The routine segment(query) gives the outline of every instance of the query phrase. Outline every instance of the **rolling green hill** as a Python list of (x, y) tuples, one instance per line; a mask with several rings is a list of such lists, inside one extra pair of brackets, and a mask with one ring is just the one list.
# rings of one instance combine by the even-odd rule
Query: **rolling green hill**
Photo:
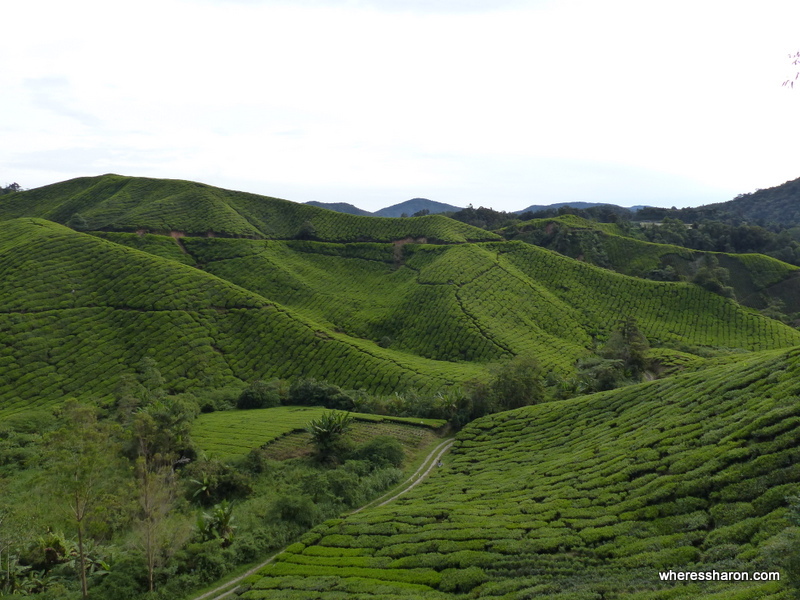
[(421, 389), (435, 388), (476, 375), (480, 370), (473, 365), (441, 363), (381, 348), (373, 343), (345, 336), (236, 285), (192, 267), (91, 236), (45, 220), (24, 218), (0, 223), (0, 396), (3, 415), (59, 401), (68, 396), (105, 396), (113, 392), (120, 375), (132, 372), (144, 356), (155, 359), (172, 392), (219, 386), (261, 377), (298, 377), (304, 375), (335, 381), (345, 386), (387, 392), (412, 386)]
[(198, 183), (176, 180), (137, 178), (114, 175), (80, 178), (5, 196), (0, 203), (0, 221), (21, 217), (37, 217), (88, 230), (134, 231), (277, 239), (289, 239), (300, 237), (336, 242), (370, 241), (387, 242), (409, 238), (448, 243), (498, 239), (498, 235), (440, 216), (392, 219), (357, 216), (249, 193), (230, 191)]
[(660, 271), (670, 268), (675, 276), (690, 279), (703, 264), (706, 257), (714, 257), (730, 274), (729, 285), (733, 288), (737, 301), (746, 306), (762, 309), (775, 300), (782, 302), (787, 313), (800, 312), (800, 268), (761, 254), (741, 254), (692, 250), (676, 245), (653, 243), (628, 237), (618, 225), (593, 222), (573, 215), (565, 215), (559, 217), (526, 221), (512, 230), (507, 228), (501, 232), (507, 237), (555, 250), (562, 254), (628, 275), (639, 277), (657, 277)]
[(785, 534), (787, 497), (800, 491), (800, 407), (795, 400), (800, 390), (800, 352), (794, 350), (756, 355), (704, 371), (560, 402), (528, 407), (476, 420), (458, 435), (451, 459), (432, 479), (392, 504), (327, 522), (313, 530), (248, 581), (249, 591), (241, 592), (241, 599), (304, 598), (312, 589), (316, 599), (445, 598), (523, 598), (783, 598), (781, 584), (756, 582), (663, 583), (658, 571), (777, 571), (791, 543)]
[(21, 410), (32, 403), (50, 403), (63, 396), (112, 394), (120, 374), (131, 372), (144, 355), (155, 358), (173, 392), (220, 386), (256, 378), (314, 376), (347, 387), (382, 393), (412, 387), (428, 391), (484, 375), (488, 363), (521, 354), (535, 355), (547, 369), (569, 375), (576, 360), (589, 354), (596, 340), (603, 341), (622, 315), (634, 316), (653, 345), (679, 349), (763, 350), (800, 344), (800, 332), (745, 310), (733, 302), (689, 284), (646, 281), (614, 273), (520, 242), (443, 245), (408, 244), (400, 248), (390, 244), (360, 243), (355, 244), (186, 237), (177, 242), (169, 237), (111, 233), (103, 239), (39, 219), (19, 219), (0, 223), (1, 306), (0, 395), (6, 410)]
[[(214, 274), (349, 335), (388, 343), (390, 348), (438, 360), (459, 361), (491, 361), (518, 354), (533, 354), (549, 368), (565, 372), (591, 349), (595, 340), (603, 341), (622, 315), (634, 316), (651, 343), (676, 348), (693, 347), (757, 350), (800, 344), (800, 335), (793, 329), (742, 309), (736, 304), (693, 285), (650, 281), (614, 273), (520, 242), (443, 245), (407, 244), (400, 250), (388, 244), (333, 244), (303, 241), (262, 241), (226, 239), (182, 238), (183, 247), (196, 264)], [(116, 240), (148, 249), (134, 234), (116, 234)], [(161, 243), (154, 242), (154, 252), (163, 252)]]

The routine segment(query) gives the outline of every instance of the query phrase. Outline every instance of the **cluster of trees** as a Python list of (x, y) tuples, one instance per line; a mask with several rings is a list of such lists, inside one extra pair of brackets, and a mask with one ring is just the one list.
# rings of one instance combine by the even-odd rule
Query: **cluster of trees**
[(8, 194), (20, 191), (23, 189), (18, 183), (14, 182), (14, 183), (9, 184), (4, 187), (0, 187), (0, 195)]
[[(580, 209), (569, 207), (517, 214), (481, 207), (476, 209), (471, 206), (455, 213), (446, 213), (449, 217), (483, 229), (492, 230), (506, 229), (506, 237), (518, 237), (520, 224), (531, 219), (551, 218), (571, 214), (602, 223), (616, 223), (628, 236), (646, 241), (671, 244), (697, 250), (738, 253), (761, 253), (800, 266), (800, 211), (789, 216), (777, 212), (773, 217), (755, 220), (706, 208), (688, 209), (645, 208), (636, 213), (607, 206)], [(552, 249), (573, 257), (569, 239), (553, 239), (559, 235), (559, 231), (547, 233), (543, 231), (537, 235), (527, 235), (525, 241)], [(606, 267), (601, 258), (590, 262)], [(794, 195), (800, 184), (788, 188)], [(770, 190), (762, 190), (757, 194), (764, 194)], [(655, 225), (647, 221), (659, 221)]]
[(515, 226), (523, 222), (533, 219), (549, 218), (569, 214), (576, 215), (587, 219), (605, 223), (612, 223), (623, 222), (631, 217), (631, 212), (624, 208), (607, 205), (582, 209), (567, 207), (553, 208), (540, 211), (530, 211), (519, 213), (500, 211), (484, 207), (475, 208), (471, 205), (466, 208), (453, 213), (443, 213), (451, 218), (482, 229), (495, 230)]
[[(191, 426), (200, 409), (197, 399), (189, 394), (167, 395), (163, 379), (152, 358), (142, 360), (135, 376), (123, 377), (112, 400), (90, 403), (68, 400), (55, 415), (43, 413), (5, 422), (0, 429), (0, 480), (4, 501), (0, 511), (0, 595), (26, 595), (41, 598), (181, 598), (186, 590), (216, 580), (236, 565), (251, 561), (287, 543), (309, 527), (369, 500), (400, 479), (403, 450), (395, 440), (374, 439), (365, 445), (344, 444), (339, 440), (318, 447), (328, 453), (316, 460), (269, 461), (259, 449), (238, 463), (227, 463), (198, 453), (189, 437)], [(301, 398), (304, 392), (331, 392), (332, 386), (307, 380), (296, 387), (294, 397)], [(261, 386), (248, 386), (249, 397), (259, 394)], [(275, 391), (267, 384), (267, 398)], [(231, 398), (230, 389), (220, 396)]]
[(675, 218), (665, 217), (659, 226), (643, 226), (635, 230), (636, 236), (647, 241), (677, 245), (696, 250), (741, 253), (761, 253), (792, 264), (800, 264), (800, 227), (773, 226), (769, 228), (749, 223), (737, 223), (718, 221), (702, 221), (689, 224)]

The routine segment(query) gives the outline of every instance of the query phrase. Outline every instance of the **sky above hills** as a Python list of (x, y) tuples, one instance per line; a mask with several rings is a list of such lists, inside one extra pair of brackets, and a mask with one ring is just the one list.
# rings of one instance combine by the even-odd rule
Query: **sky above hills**
[(457, 205), (491, 206), (500, 210), (517, 210), (532, 204), (578, 201), (687, 206), (721, 201), (799, 177), (800, 90), (780, 86), (800, 69), (787, 56), (800, 49), (800, 2), (779, 0), (638, 2), (634, 0), (429, 1), (415, 0), (142, 0), (135, 2), (29, 0), (5, 6), (4, 31), (0, 38), (0, 139), (0, 185), (16, 181), (27, 189), (78, 176), (108, 173), (186, 179), (299, 201), (348, 202), (370, 211), (418, 196)]

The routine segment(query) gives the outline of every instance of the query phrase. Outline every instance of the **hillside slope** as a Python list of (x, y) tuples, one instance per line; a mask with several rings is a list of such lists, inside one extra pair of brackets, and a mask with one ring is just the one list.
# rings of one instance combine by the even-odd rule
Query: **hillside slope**
[(520, 354), (535, 355), (545, 367), (565, 375), (572, 372), (576, 361), (605, 341), (622, 316), (633, 316), (653, 345), (696, 352), (770, 349), (800, 344), (800, 334), (794, 329), (741, 308), (737, 304), (692, 284), (649, 281), (617, 274), (520, 242), (449, 245), (353, 243), (335, 244), (305, 241), (264, 241), (212, 238), (181, 238), (183, 252), (170, 238), (111, 232), (103, 237), (163, 256), (175, 256), (297, 312), (330, 329), (371, 341), (401, 352), (438, 360), (485, 363)]
[(776, 571), (790, 542), (785, 536), (786, 498), (800, 491), (800, 404), (800, 350), (767, 353), (695, 373), (556, 403), (528, 407), (479, 419), (459, 433), (452, 457), (431, 479), (394, 503), (325, 523), (308, 534), (250, 580), (241, 599), (300, 598), (311, 589), (318, 600), (358, 598), (456, 598), (469, 591), (469, 598), (673, 598), (722, 597), (734, 599), (780, 597), (781, 583), (751, 582), (667, 583), (659, 581), (659, 571)]
[(704, 263), (706, 257), (713, 257), (730, 275), (729, 285), (733, 288), (737, 301), (746, 306), (761, 309), (776, 299), (783, 304), (787, 313), (800, 312), (800, 268), (761, 254), (741, 254), (692, 250), (676, 245), (653, 243), (628, 237), (618, 225), (593, 222), (573, 215), (565, 215), (555, 218), (530, 220), (519, 225), (515, 229), (507, 228), (501, 232), (511, 239), (523, 241), (554, 250), (565, 255), (636, 277), (657, 277), (659, 272), (669, 268), (675, 276), (690, 279)]
[(441, 363), (399, 353), (329, 330), (310, 319), (218, 277), (174, 261), (129, 248), (40, 219), (19, 219), (0, 223), (0, 365), (0, 412), (9, 413), (55, 402), (69, 396), (105, 396), (113, 392), (121, 374), (132, 373), (143, 356), (155, 358), (171, 392), (218, 386), (257, 378), (311, 376), (330, 380), (346, 387), (388, 392), (413, 386), (422, 389), (437, 388), (478, 374), (477, 366)]
[(391, 241), (411, 238), (448, 243), (499, 239), (497, 235), (435, 214), (419, 218), (396, 219), (359, 216), (336, 212), (308, 205), (248, 193), (231, 191), (188, 181), (126, 177), (117, 174), (75, 179), (19, 193), (0, 197), (0, 221), (21, 217), (38, 217), (86, 230), (134, 231), (277, 239), (305, 238), (340, 242), (363, 241)]
[[(699, 346), (757, 350), (800, 344), (800, 334), (791, 328), (742, 309), (734, 303), (689, 284), (646, 281), (613, 273), (520, 242), (475, 244), (453, 246), (405, 245), (400, 260), (390, 246), (366, 245), (359, 247), (305, 242), (270, 242), (265, 248), (248, 241), (186, 239), (186, 248), (208, 271), (352, 335), (378, 341), (389, 337), (393, 348), (440, 360), (486, 361), (519, 354), (534, 354), (549, 368), (567, 370), (592, 347), (595, 339), (603, 341), (622, 315), (634, 316), (650, 342), (674, 347)], [(243, 254), (236, 256), (235, 243)], [(218, 254), (226, 246), (231, 252)]]

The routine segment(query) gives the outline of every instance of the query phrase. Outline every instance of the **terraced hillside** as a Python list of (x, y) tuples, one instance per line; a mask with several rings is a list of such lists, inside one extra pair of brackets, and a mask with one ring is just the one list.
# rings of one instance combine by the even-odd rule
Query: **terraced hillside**
[[(437, 360), (483, 362), (520, 354), (535, 354), (547, 368), (567, 373), (577, 359), (586, 355), (596, 340), (603, 341), (623, 314), (634, 316), (651, 343), (676, 348), (695, 347), (759, 350), (800, 344), (797, 331), (743, 309), (735, 303), (690, 284), (658, 282), (623, 276), (520, 242), (443, 245), (408, 244), (399, 249), (390, 244), (336, 244), (302, 241), (270, 241), (194, 238), (182, 238), (183, 247), (195, 263), (207, 271), (293, 309), (333, 329), (388, 345), (392, 349)], [(114, 234), (116, 240), (147, 249), (134, 234)], [(155, 244), (153, 252), (162, 252), (162, 245)]]
[[(648, 281), (601, 269), (519, 241), (463, 242), (479, 230), (443, 218), (383, 219), (360, 217), (185, 182), (105, 176), (71, 181), (4, 197), (0, 217), (26, 211), (77, 225), (73, 216), (79, 209), (83, 225), (133, 231), (97, 231), (82, 233), (43, 219), (27, 217), (0, 222), (0, 334), (0, 398), (6, 411), (69, 396), (109, 396), (123, 373), (132, 373), (143, 356), (154, 357), (172, 392), (217, 387), (258, 378), (314, 376), (350, 388), (386, 393), (405, 389), (434, 390), (485, 377), (490, 364), (519, 354), (535, 355), (546, 369), (569, 377), (577, 362), (601, 345), (622, 316), (631, 316), (668, 363), (669, 349), (693, 353), (768, 350), (800, 344), (799, 332), (691, 284)], [(186, 236), (182, 230), (208, 229), (230, 235), (281, 236), (311, 214), (318, 233), (348, 243), (313, 240)], [(783, 263), (741, 258), (765, 282), (784, 276)], [(149, 221), (172, 212), (199, 224)], [(234, 212), (256, 228), (251, 231), (226, 225)], [(171, 230), (172, 236), (145, 233), (150, 226)], [(449, 243), (419, 243), (417, 236)], [(363, 237), (391, 242), (352, 242)]]
[(4, 340), (0, 355), (0, 392), (5, 410), (20, 410), (32, 403), (49, 403), (68, 395), (110, 395), (120, 375), (131, 372), (144, 355), (155, 358), (173, 393), (267, 377), (316, 376), (346, 387), (385, 393), (404, 388), (433, 389), (482, 376), (489, 361), (524, 353), (536, 355), (546, 367), (568, 374), (577, 358), (587, 355), (595, 337), (602, 340), (623, 313), (635, 316), (651, 343), (677, 347), (698, 346), (760, 350), (800, 344), (800, 332), (747, 311), (732, 302), (688, 284), (660, 283), (627, 277), (581, 263), (520, 242), (447, 246), (405, 245), (399, 260), (394, 245), (336, 244), (203, 238), (182, 238), (186, 256), (174, 240), (151, 236), (146, 247), (168, 256), (167, 249), (205, 267), (206, 271), (37, 219), (20, 219), (0, 224), (1, 246), (0, 330)]
[(624, 230), (616, 225), (592, 222), (573, 215), (565, 215), (556, 218), (531, 220), (520, 225), (512, 231), (508, 228), (502, 232), (512, 239), (524, 241), (555, 250), (567, 256), (612, 269), (620, 273), (639, 277), (652, 276), (655, 271), (670, 267), (678, 277), (691, 278), (707, 257), (714, 257), (730, 274), (729, 284), (734, 290), (737, 300), (745, 306), (764, 308), (772, 300), (781, 300), (789, 313), (800, 311), (800, 268), (761, 254), (740, 254), (691, 250), (680, 246), (647, 242), (626, 236)]
[(311, 531), (239, 589), (242, 600), (275, 598), (327, 600), (409, 598), (554, 598), (786, 598), (787, 573), (783, 570), (781, 582), (661, 582), (659, 571), (776, 572), (797, 549), (787, 531), (787, 499), (800, 491), (800, 404), (800, 350), (757, 354), (700, 372), (564, 401), (528, 407), (478, 419), (459, 434), (451, 458), (431, 479), (394, 503), (328, 522)]
[(374, 343), (345, 336), (243, 288), (192, 267), (91, 236), (45, 220), (25, 218), (0, 223), (0, 369), (0, 415), (50, 404), (71, 396), (103, 397), (113, 392), (121, 374), (132, 373), (143, 356), (154, 358), (173, 393), (266, 377), (310, 376), (337, 382), (348, 387), (387, 392), (412, 386), (432, 390), (479, 374), (479, 366), (442, 363), (378, 347)]
[(115, 175), (76, 179), (6, 196), (0, 204), (0, 221), (21, 217), (38, 217), (86, 230), (137, 231), (277, 239), (305, 238), (339, 242), (370, 241), (387, 242), (409, 238), (450, 243), (498, 239), (498, 235), (437, 215), (415, 218), (380, 218), (352, 215), (260, 195), (231, 191), (188, 181), (127, 177)]

